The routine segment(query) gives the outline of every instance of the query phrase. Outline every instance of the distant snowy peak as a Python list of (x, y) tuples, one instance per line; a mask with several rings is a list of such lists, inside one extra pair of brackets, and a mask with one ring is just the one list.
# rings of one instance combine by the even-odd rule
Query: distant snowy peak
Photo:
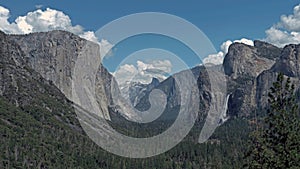
[(159, 85), (160, 81), (156, 78), (154, 76), (149, 84), (144, 84), (140, 82), (132, 81), (126, 81), (125, 83), (121, 84), (119, 84), (119, 86), (122, 97), (129, 101), (134, 106), (136, 106), (137, 103), (139, 103), (140, 99), (145, 96), (146, 93), (150, 91), (155, 87)]

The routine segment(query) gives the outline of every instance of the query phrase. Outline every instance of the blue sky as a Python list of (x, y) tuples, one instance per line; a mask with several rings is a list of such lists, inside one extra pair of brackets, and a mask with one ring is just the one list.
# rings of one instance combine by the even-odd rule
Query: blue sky
[[(253, 40), (260, 39), (281, 47), (290, 43), (300, 43), (300, 8), (299, 3), (295, 0), (253, 0), (249, 1), (243, 0), (220, 0), (198, 1), (194, 0), (190, 1), (168, 0), (104, 0), (88, 0), (84, 1), (74, 0), (43, 0), (45, 1), (35, 0), (18, 1), (14, 0), (1, 0), (0, 6), (7, 9), (0, 9), (0, 28), (7, 33), (25, 33), (43, 31), (48, 31), (54, 29), (65, 29), (87, 39), (98, 42), (104, 49), (108, 49), (115, 45), (113, 52), (113, 57), (108, 57), (103, 60), (104, 65), (113, 73), (118, 67), (122, 67), (118, 75), (127, 79), (135, 72), (139, 72), (139, 78), (143, 77), (149, 80), (151, 76), (158, 76), (164, 78), (169, 74), (182, 70), (184, 66), (169, 53), (162, 52), (160, 56), (145, 57), (146, 54), (151, 55), (149, 51), (142, 53), (134, 53), (143, 55), (143, 59), (135, 57), (128, 58), (126, 62), (122, 61), (122, 57), (137, 50), (159, 46), (176, 54), (187, 63), (188, 67), (192, 67), (200, 63), (193, 58), (188, 58), (193, 54), (180, 44), (167, 38), (160, 38), (164, 43), (154, 44), (159, 40), (155, 37), (134, 38), (134, 45), (123, 47), (129, 40), (124, 42), (120, 45), (111, 44), (104, 39), (95, 39), (95, 32), (104, 25), (114, 20), (126, 15), (143, 12), (162, 12), (178, 16), (190, 22), (198, 27), (209, 39), (217, 50), (206, 58), (205, 63), (221, 64), (231, 42), (241, 42), (249, 45), (253, 45)], [(50, 15), (46, 15), (42, 18), (40, 15), (47, 12), (47, 8), (54, 9), (49, 11)], [(141, 45), (141, 42), (147, 42), (147, 45)], [(34, 12), (29, 17), (28, 12)], [(160, 51), (155, 51), (159, 56)], [(164, 64), (171, 67), (163, 67)], [(36, 12), (39, 8), (42, 11)], [(163, 74), (156, 74), (161, 71)], [(18, 16), (26, 16), (22, 18)]]
[(87, 30), (93, 30), (95, 31), (105, 24), (113, 20), (126, 15), (139, 12), (161, 12), (173, 14), (183, 18), (191, 22), (200, 28), (210, 39), (217, 48), (227, 39), (239, 39), (243, 37), (254, 39), (262, 39), (265, 35), (265, 30), (278, 21), (281, 15), (291, 13), (293, 7), (299, 3), (299, 1), (293, 0), (253, 0), (249, 1), (243, 0), (208, 0), (204, 1), (198, 0), (187, 1), (169, 0), (117, 0), (88, 0), (84, 1), (68, 0), (46, 0), (42, 1), (38, 0), (28, 0), (24, 1), (10, 0), (2, 0), (0, 4), (11, 10), (11, 19), (15, 19), (17, 16), (24, 15), (29, 11), (36, 9), (35, 5), (43, 5), (43, 8), (50, 7), (64, 12), (72, 18), (72, 23), (81, 25)]

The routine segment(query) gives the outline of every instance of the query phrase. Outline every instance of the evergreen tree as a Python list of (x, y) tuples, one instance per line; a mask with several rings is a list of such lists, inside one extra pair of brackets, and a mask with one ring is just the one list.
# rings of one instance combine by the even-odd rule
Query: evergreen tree
[(247, 158), (245, 167), (252, 169), (293, 169), (300, 168), (300, 130), (299, 109), (295, 97), (294, 86), (291, 82), (290, 78), (285, 79), (283, 74), (281, 73), (277, 76), (277, 80), (270, 89), (268, 102), (269, 104), (267, 112), (267, 116), (264, 118), (263, 123), (261, 128), (251, 133), (251, 143), (250, 150), (246, 156)]

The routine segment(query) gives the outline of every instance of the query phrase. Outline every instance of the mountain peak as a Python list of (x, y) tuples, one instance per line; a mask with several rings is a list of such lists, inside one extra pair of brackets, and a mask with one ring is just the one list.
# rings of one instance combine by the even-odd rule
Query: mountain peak
[(156, 86), (160, 83), (158, 79), (154, 77), (153, 77), (151, 82), (150, 85), (152, 85)]
[(254, 40), (254, 47), (258, 47), (256, 48), (263, 47), (272, 47), (279, 48), (271, 44), (264, 41), (258, 40)]
[(255, 77), (264, 70), (269, 69), (274, 63), (275, 62), (267, 58), (263, 57), (260, 56), (260, 53), (257, 47), (253, 47), (245, 44), (239, 43), (233, 43), (229, 48), (228, 52), (225, 57), (223, 63), (225, 74), (235, 79), (240, 76)]
[(275, 60), (280, 57), (281, 51), (282, 49), (273, 45), (263, 41), (255, 40), (254, 42), (254, 46), (256, 49), (259, 56), (270, 59)]
[(274, 72), (281, 72), (288, 76), (293, 77), (300, 77), (300, 66), (299, 68), (300, 62), (300, 44), (296, 45), (297, 44), (291, 44), (284, 47), (280, 56), (280, 59), (276, 62), (272, 68)]

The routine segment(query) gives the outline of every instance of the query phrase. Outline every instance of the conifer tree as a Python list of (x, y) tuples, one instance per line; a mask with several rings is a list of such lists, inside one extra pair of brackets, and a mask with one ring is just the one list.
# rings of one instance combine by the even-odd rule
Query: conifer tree
[(284, 74), (280, 73), (277, 78), (277, 80), (270, 89), (268, 96), (268, 103), (267, 116), (264, 118), (263, 123), (261, 128), (251, 133), (251, 143), (250, 149), (246, 156), (247, 158), (245, 167), (251, 169), (293, 169), (300, 168), (300, 128), (299, 111), (298, 104), (295, 98), (295, 88), (291, 81), (288, 77), (285, 81)]

